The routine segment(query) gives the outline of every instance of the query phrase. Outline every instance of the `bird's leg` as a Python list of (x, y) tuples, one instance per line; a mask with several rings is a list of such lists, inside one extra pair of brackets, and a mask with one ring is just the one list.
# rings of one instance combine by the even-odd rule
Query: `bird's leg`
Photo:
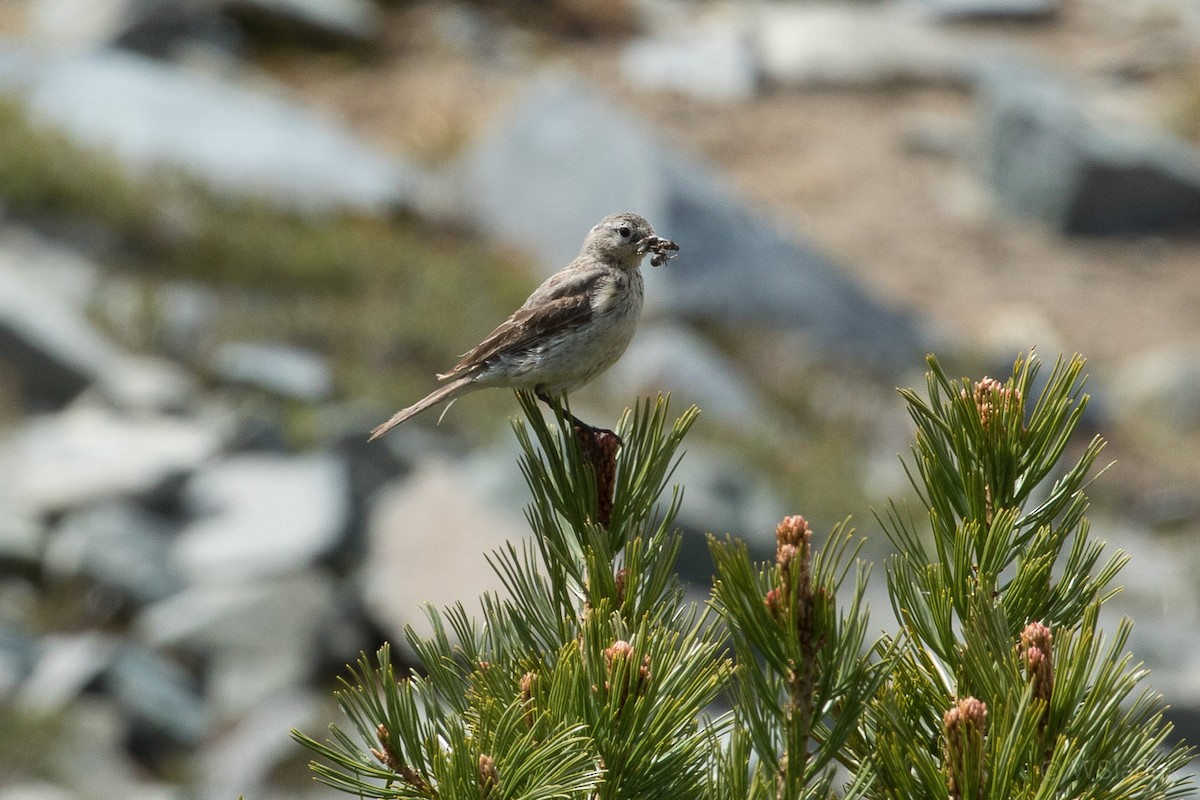
[(620, 437), (613, 431), (594, 427), (567, 413), (559, 401), (539, 389), (535, 392), (537, 398), (548, 405), (558, 415), (565, 420), (569, 417), (583, 457), (594, 469), (597, 502), (596, 521), (607, 528), (611, 520), (616, 474), (616, 455), (622, 444)]
[(567, 412), (557, 398), (548, 394), (540, 388), (535, 391), (535, 396), (553, 410), (556, 415), (565, 420), (569, 419), (579, 437), (586, 433), (594, 438), (600, 435), (609, 436), (616, 440), (619, 448), (623, 443), (619, 436), (612, 430), (594, 426), (584, 422), (574, 415)]

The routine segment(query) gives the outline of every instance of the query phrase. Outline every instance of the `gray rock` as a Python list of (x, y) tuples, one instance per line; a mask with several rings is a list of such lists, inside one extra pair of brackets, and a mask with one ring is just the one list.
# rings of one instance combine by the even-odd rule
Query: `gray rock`
[(118, 650), (103, 679), (106, 688), (116, 699), (122, 711), (134, 726), (145, 728), (150, 736), (163, 738), (173, 745), (193, 746), (202, 739), (209, 725), (209, 719), (202, 699), (190, 675), (176, 665), (139, 645), (123, 644)]
[(1014, 213), (1039, 218), (1067, 234), (1092, 235), (1160, 234), (1200, 230), (1200, 156), (1186, 143), (1161, 133), (1134, 130), (1101, 123), (1090, 115), (1078, 95), (1063, 83), (1025, 64), (997, 61), (982, 72), (978, 100), (981, 134), (981, 165), (984, 176), (1003, 206)]
[(683, 326), (668, 324), (645, 326), (637, 334), (628, 351), (609, 373), (611, 381), (622, 386), (628, 395), (651, 396), (659, 392), (670, 392), (677, 409), (694, 403), (701, 408), (706, 418), (737, 427), (752, 427), (763, 419), (765, 410), (762, 400), (739, 373), (736, 365), (711, 345)]
[(53, 635), (42, 637), (39, 642), (37, 660), (31, 672), (20, 687), (17, 696), (18, 705), (29, 712), (44, 715), (60, 712), (73, 702), (86, 687), (94, 682), (112, 663), (119, 645), (113, 637), (94, 632), (72, 635)]
[(8, 701), (33, 670), (38, 658), (38, 648), (34, 638), (23, 630), (8, 624), (0, 623), (0, 702)]
[(323, 45), (361, 45), (370, 43), (377, 39), (381, 31), (380, 15), (376, 7), (366, 0), (219, 0), (219, 5), (224, 12), (248, 27), (252, 35), (258, 33), (293, 41), (301, 40)]
[(771, 82), (788, 87), (878, 87), (897, 84), (968, 85), (980, 50), (980, 44), (959, 39), (916, 13), (888, 4), (818, 4), (782, 3), (763, 5), (752, 17), (752, 34), (765, 77)]
[[(13, 496), (10, 490), (0, 486), (0, 569), (6, 572), (14, 570), (35, 573), (40, 567), (46, 532), (45, 527), (38, 518), (25, 504), (23, 498)], [(0, 475), (4, 474), (4, 460), (0, 456)]]
[(167, 354), (191, 364), (198, 363), (205, 352), (214, 345), (217, 329), (221, 298), (211, 287), (193, 283), (169, 283), (156, 288), (153, 297), (157, 335), (157, 343)]
[(1149, 424), (1156, 426), (1172, 439), (1180, 435), (1200, 432), (1200, 343), (1182, 343), (1147, 352), (1138, 353), (1122, 366), (1114, 378), (1109, 394), (1114, 408), (1114, 415), (1123, 420), (1136, 421), (1144, 428)]
[(220, 449), (223, 437), (215, 424), (199, 420), (158, 416), (128, 417), (104, 408), (79, 405), (59, 414), (33, 419), (0, 442), (0, 474), (6, 475), (5, 493), (19, 502), (21, 510), (34, 516), (69, 510), (97, 500), (122, 495), (145, 495), (182, 475), (189, 474)]
[(411, 206), (422, 178), (417, 169), (362, 143), (342, 129), (294, 102), (129, 54), (107, 52), (49, 63), (25, 94), (35, 120), (61, 128), (80, 145), (114, 153), (131, 171), (141, 175), (167, 167), (181, 170), (234, 197), (265, 198), (281, 206), (312, 212), (348, 209), (371, 213), (384, 213)]
[(651, 90), (668, 90), (707, 100), (736, 100), (749, 98), (755, 94), (759, 81), (759, 69), (755, 52), (744, 34), (727, 26), (713, 27), (680, 34), (636, 40), (627, 45), (622, 55), (621, 68), (626, 81), (632, 85)]
[(587, 230), (601, 217), (616, 210), (634, 210), (650, 219), (660, 234), (676, 240), (682, 248), (678, 258), (661, 269), (646, 268), (648, 310), (669, 311), (692, 319), (730, 325), (746, 322), (804, 331), (818, 347), (878, 365), (906, 365), (922, 350), (922, 335), (910, 318), (873, 300), (824, 255), (752, 213), (705, 169), (678, 156), (576, 82), (552, 76), (537, 82), (508, 123), (468, 153), (462, 168), (464, 208), (484, 229), (534, 251), (550, 271), (573, 259)]
[(236, 50), (241, 41), (237, 25), (218, 14), (215, 2), (196, 2), (192, 0), (35, 0), (30, 6), (28, 13), (30, 35), (40, 44), (62, 52), (80, 53), (99, 50), (108, 47), (117, 47), (157, 57), (169, 56), (184, 43), (204, 42), (225, 50)]
[[(364, 561), (363, 590), (367, 612), (395, 644), (403, 643), (405, 625), (412, 625), (419, 635), (428, 636), (433, 632), (421, 607), (427, 602), (439, 609), (460, 600), (473, 614), (478, 608), (478, 597), (486, 591), (501, 591), (502, 584), (484, 557), (508, 541), (517, 543), (531, 534), (521, 518), (519, 500), (501, 506), (478, 494), (471, 472), (444, 462), (428, 461), (405, 481), (381, 491), (376, 498), (368, 520), (368, 554)], [(507, 459), (508, 476), (516, 472)]]
[(213, 361), (213, 369), (217, 376), (225, 382), (255, 387), (288, 398), (311, 402), (328, 399), (333, 390), (333, 375), (327, 360), (317, 353), (286, 345), (246, 342), (230, 342), (218, 346)]
[(170, 524), (162, 517), (126, 502), (108, 501), (68, 514), (60, 523), (50, 538), (44, 558), (44, 567), (49, 574), (61, 577), (84, 576), (114, 590), (138, 604), (160, 599), (180, 589), (182, 585), (170, 562)]
[(47, 782), (18, 782), (0, 789), (0, 800), (81, 800), (81, 796), (62, 787)]
[(64, 788), (90, 800), (185, 800), (186, 795), (179, 788), (146, 780), (145, 769), (135, 764), (126, 747), (132, 732), (128, 718), (111, 698), (100, 695), (88, 695), (73, 703), (69, 711), (70, 724), (62, 726), (60, 737), (49, 756), (47, 769)]
[(224, 582), (290, 571), (309, 565), (335, 552), (344, 541), (350, 520), (348, 475), (344, 460), (327, 454), (296, 458), (267, 455), (240, 455), (209, 465), (193, 476), (185, 488), (185, 502), (195, 518), (182, 529), (175, 545), (174, 563), (191, 581)]
[(947, 21), (975, 21), (986, 20), (1009, 21), (1040, 21), (1054, 17), (1061, 8), (1061, 0), (915, 0), (915, 5), (928, 15), (938, 20)]
[(14, 246), (7, 238), (0, 247), (0, 359), (5, 362), (9, 374), (15, 376), (24, 404), (31, 409), (49, 409), (62, 406), (94, 382), (105, 365), (112, 363), (116, 357), (115, 349), (83, 320), (78, 309), (49, 290), (45, 282), (32, 280), (23, 269), (14, 269), (10, 265), (27, 256), (30, 248), (23, 242)]
[(322, 698), (308, 692), (292, 691), (268, 698), (256, 707), (249, 709), (231, 729), (224, 732), (200, 754), (198, 782), (201, 796), (216, 798), (244, 796), (266, 796), (267, 780), (272, 769), (285, 759), (294, 756), (296, 746), (289, 733), (292, 729), (309, 730), (323, 723), (321, 717), (327, 707)]
[(210, 583), (197, 585), (141, 611), (134, 623), (139, 637), (153, 646), (180, 649), (199, 654), (205, 661), (206, 696), (215, 720), (238, 719), (249, 709), (305, 684), (324, 655), (324, 643), (341, 624), (332, 577), (312, 570), (277, 576), (263, 577), (243, 583)]
[(85, 318), (85, 299), (97, 284), (96, 267), (71, 252), (19, 231), (7, 230), (0, 234), (0, 358), (16, 378), (25, 407), (34, 410), (58, 409), (93, 385), (118, 407), (141, 410), (174, 408), (183, 404), (193, 391), (193, 381), (177, 367), (158, 359), (130, 355), (108, 341)]

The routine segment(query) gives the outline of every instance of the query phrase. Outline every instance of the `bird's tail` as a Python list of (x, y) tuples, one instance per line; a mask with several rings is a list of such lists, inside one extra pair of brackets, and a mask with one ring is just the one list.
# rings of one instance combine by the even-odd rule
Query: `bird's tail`
[(469, 374), (458, 378), (451, 382), (437, 389), (416, 403), (399, 411), (388, 420), (375, 428), (371, 431), (368, 441), (373, 441), (386, 433), (393, 428), (419, 413), (441, 402), (453, 399), (468, 391), (478, 387), (473, 385), (475, 374)]

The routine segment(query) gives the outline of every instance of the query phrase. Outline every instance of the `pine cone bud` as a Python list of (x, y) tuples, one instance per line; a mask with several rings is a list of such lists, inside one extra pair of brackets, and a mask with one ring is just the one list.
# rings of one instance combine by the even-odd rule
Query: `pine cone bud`
[(803, 516), (793, 515), (784, 518), (777, 526), (776, 535), (778, 546), (789, 544), (797, 547), (811, 535), (808, 524)]
[(1019, 651), (1027, 676), (1034, 685), (1034, 696), (1048, 704), (1051, 698), (1054, 682), (1053, 656), (1052, 649), (1053, 637), (1049, 628), (1039, 621), (1029, 623), (1021, 633)]
[[(618, 702), (623, 704), (631, 694), (640, 695), (644, 692), (651, 676), (649, 656), (645, 656), (635, 672), (631, 666), (636, 657), (633, 647), (625, 640), (619, 640), (604, 650), (606, 669), (609, 679), (606, 683), (606, 688), (618, 694)], [(624, 685), (614, 685), (614, 680), (623, 676), (625, 681)]]
[(783, 621), (785, 617), (785, 608), (782, 593), (779, 588), (773, 588), (767, 592), (764, 601), (767, 610), (772, 619), (779, 623)]
[(538, 677), (537, 673), (531, 671), (523, 674), (519, 683), (520, 696), (522, 704), (525, 708), (524, 721), (527, 728), (532, 729), (535, 721), (534, 706), (534, 695), (538, 681)]
[(945, 763), (949, 796), (953, 800), (978, 800), (985, 797), (986, 773), (983, 755), (983, 744), (986, 733), (987, 707), (983, 702), (973, 697), (962, 699), (944, 715)]
[[(1003, 383), (987, 376), (973, 384), (973, 401), (978, 408), (982, 426), (986, 428), (997, 415), (1002, 415), (1011, 407), (1021, 405), (1023, 401), (1019, 390), (1007, 387)], [(961, 396), (966, 397), (968, 393), (964, 389)]]
[(498, 794), (499, 782), (500, 778), (497, 767), (493, 758), (485, 754), (481, 754), (478, 763), (478, 777), (481, 800), (488, 800)]

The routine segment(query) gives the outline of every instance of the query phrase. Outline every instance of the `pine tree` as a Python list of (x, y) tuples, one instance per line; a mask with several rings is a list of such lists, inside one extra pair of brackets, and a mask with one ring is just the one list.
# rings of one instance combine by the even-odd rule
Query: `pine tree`
[(427, 610), (434, 633), (426, 639), (406, 633), (422, 669), (398, 676), (387, 646), (350, 669), (336, 695), (351, 727), (332, 726), (324, 743), (295, 731), (294, 736), (320, 757), (312, 765), (316, 778), (353, 796), (387, 798), (595, 798), (709, 798), (1151, 798), (1181, 796), (1188, 787), (1175, 773), (1191, 756), (1184, 746), (1166, 747), (1161, 697), (1137, 686), (1146, 673), (1127, 654), (1128, 621), (1106, 642), (1096, 619), (1126, 558), (1088, 537), (1085, 492), (1103, 443), (1094, 439), (1071, 468), (1058, 465), (1085, 408), (1079, 357), (1056, 365), (1035, 403), (1028, 402), (1040, 363), (1032, 356), (1019, 359), (1009, 380), (950, 380), (931, 357), (927, 399), (903, 391), (918, 432), (908, 470), (929, 528), (895, 505), (880, 519), (897, 552), (887, 566), (888, 589), (900, 630), (872, 641), (864, 596), (870, 569), (857, 558), (860, 542), (845, 524), (835, 527), (818, 552), (810, 525), (798, 515), (779, 522), (774, 561), (754, 564), (741, 541), (709, 537), (716, 573), (708, 605), (689, 604), (674, 569), (682, 538), (674, 526), (683, 491), (669, 486), (695, 407), (668, 424), (667, 399), (645, 400), (621, 418), (615, 434), (574, 426), (567, 412), (545, 419), (532, 396), (519, 394), (524, 419), (513, 426), (524, 453), (519, 464), (534, 497), (526, 512), (534, 537), (491, 554), (505, 593), (482, 597), (479, 618), (460, 606)]

